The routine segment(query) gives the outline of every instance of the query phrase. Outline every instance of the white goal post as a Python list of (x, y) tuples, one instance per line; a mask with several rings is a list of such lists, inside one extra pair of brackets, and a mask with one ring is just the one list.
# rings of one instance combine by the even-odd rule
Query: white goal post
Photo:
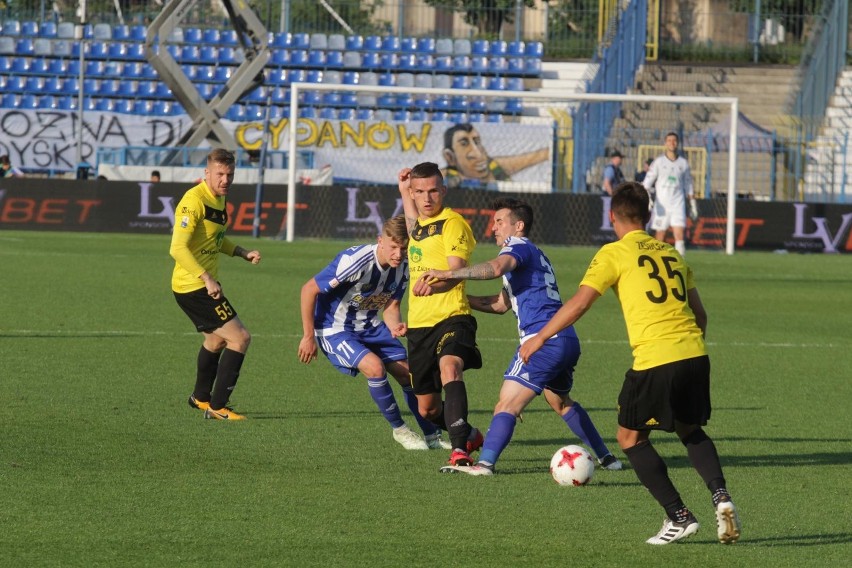
[[(548, 92), (526, 91), (499, 91), (480, 89), (460, 89), (319, 83), (293, 83), (290, 87), (289, 117), (298, 117), (304, 104), (299, 104), (303, 93), (312, 92), (322, 93), (329, 92), (346, 93), (379, 97), (383, 95), (426, 95), (438, 97), (463, 97), (489, 99), (497, 97), (519, 99), (525, 108), (539, 105), (560, 106), (567, 109), (582, 102), (659, 103), (674, 105), (711, 105), (728, 109), (730, 119), (728, 147), (729, 151), (726, 191), (725, 253), (731, 256), (735, 249), (735, 220), (737, 189), (737, 159), (738, 99), (733, 97), (668, 96), (660, 95), (573, 93), (560, 96)], [(288, 192), (287, 199), (289, 211), (295, 211), (297, 174), (296, 165), (298, 146), (298, 121), (290, 120), (288, 124)], [(286, 241), (293, 242), (295, 229), (294, 215), (288, 213), (286, 224)], [(521, 121), (527, 117), (521, 116), (511, 119)], [(392, 183), (392, 176), (384, 183)], [(342, 174), (334, 170), (334, 176)]]

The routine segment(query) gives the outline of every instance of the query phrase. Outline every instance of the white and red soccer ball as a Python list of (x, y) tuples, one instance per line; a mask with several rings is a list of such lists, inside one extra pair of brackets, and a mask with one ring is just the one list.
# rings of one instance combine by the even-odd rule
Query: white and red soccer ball
[(583, 447), (576, 445), (569, 445), (561, 448), (553, 455), (550, 465), (550, 472), (553, 478), (559, 485), (574, 486), (581, 486), (587, 484), (593, 477), (595, 470), (595, 463), (590, 453)]

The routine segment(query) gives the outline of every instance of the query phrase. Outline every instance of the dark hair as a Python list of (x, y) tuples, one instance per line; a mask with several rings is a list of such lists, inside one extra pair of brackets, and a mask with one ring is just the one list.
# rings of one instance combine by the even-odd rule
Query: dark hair
[(516, 219), (524, 222), (524, 235), (526, 236), (530, 234), (534, 219), (533, 209), (529, 204), (519, 199), (507, 197), (495, 199), (492, 205), (494, 210), (506, 209), (510, 209), (512, 214)]
[(154, 176), (155, 176), (159, 178), (161, 177), (161, 174), (159, 170), (153, 170), (151, 173), (152, 178)]
[(456, 132), (463, 131), (469, 133), (474, 130), (474, 126), (470, 123), (460, 123), (462, 124), (457, 124), (447, 129), (444, 133), (444, 148), (447, 149), (452, 150), (453, 144), (453, 139)]
[(226, 149), (218, 148), (211, 151), (208, 155), (207, 160), (207, 164), (218, 163), (228, 166), (235, 166), (236, 161), (235, 158), (234, 153)]
[(410, 177), (413, 179), (421, 179), (437, 177), (441, 185), (443, 185), (443, 176), (438, 165), (432, 162), (425, 162), (417, 164), (413, 167), (410, 173)]
[(676, 132), (672, 131), (671, 131), (666, 134), (665, 138), (667, 138), (670, 136), (674, 136), (678, 141), (678, 142), (680, 141), (679, 136)]
[(645, 225), (648, 221), (650, 217), (650, 210), (649, 206), (650, 202), (648, 192), (640, 182), (624, 182), (615, 186), (610, 204), (610, 207), (614, 214), (620, 218)]
[(4, 155), (0, 156), (0, 164), (5, 165), (9, 165), (11, 164), (10, 159), (8, 155)]

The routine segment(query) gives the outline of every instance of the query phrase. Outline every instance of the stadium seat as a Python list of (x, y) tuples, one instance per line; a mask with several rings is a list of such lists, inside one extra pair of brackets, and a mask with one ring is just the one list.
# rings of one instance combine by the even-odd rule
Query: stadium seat
[(502, 123), (503, 119), (501, 114), (486, 114), (486, 122), (493, 123)]
[(18, 99), (17, 95), (9, 92), (5, 92), (0, 99), (0, 106), (4, 108), (17, 108), (18, 104)]
[(377, 74), (377, 84), (381, 86), (397, 86), (397, 75), (394, 73), (388, 72)]
[(507, 46), (507, 51), (506, 55), (512, 57), (523, 57), (525, 53), (525, 43), (522, 41), (510, 41)]
[(479, 112), (468, 113), (468, 122), (474, 123), (485, 122), (486, 120), (486, 114)]
[(381, 54), (377, 52), (368, 52), (363, 55), (362, 61), (362, 67), (368, 69), (380, 69), (382, 65)]
[(363, 45), (363, 49), (367, 51), (372, 51), (377, 52), (382, 50), (382, 38), (379, 36), (369, 36), (364, 39)]
[(306, 33), (297, 33), (292, 35), (290, 47), (297, 50), (306, 50), (310, 49), (310, 35)]
[(449, 110), (451, 106), (451, 101), (449, 96), (445, 95), (436, 95), (432, 101), (432, 108), (436, 110)]
[(141, 73), (141, 77), (145, 79), (158, 80), (159, 78), (157, 71), (148, 63), (143, 63), (141, 68), (142, 72)]
[(529, 57), (541, 59), (544, 55), (544, 48), (542, 42), (530, 42), (525, 45), (524, 53), (526, 57)]
[(42, 92), (44, 81), (41, 77), (30, 76), (26, 77), (23, 90), (27, 93), (38, 94)]
[(103, 73), (105, 77), (119, 79), (123, 78), (124, 64), (118, 61), (109, 61), (104, 63)]
[(76, 101), (73, 97), (69, 96), (63, 96), (55, 98), (57, 104), (56, 108), (62, 110), (74, 110), (76, 107)]
[(153, 81), (146, 81), (138, 81), (136, 85), (136, 91), (135, 96), (146, 98), (153, 98), (156, 96), (157, 88), (157, 83)]
[(434, 56), (427, 54), (423, 54), (418, 56), (417, 55), (417, 59), (415, 68), (422, 71), (427, 72), (433, 72), (435, 69), (435, 65)]
[(322, 83), (323, 75), (323, 70), (312, 69), (306, 71), (305, 78), (305, 82), (310, 83)]
[(312, 119), (317, 117), (317, 110), (313, 107), (300, 107), (299, 112), (299, 118), (308, 118)]
[(152, 101), (141, 99), (137, 99), (133, 102), (132, 113), (138, 115), (147, 115), (151, 114)]
[(324, 73), (322, 82), (325, 84), (342, 84), (342, 74), (340, 71), (332, 70), (326, 70)]
[(356, 51), (347, 51), (343, 53), (342, 63), (344, 68), (353, 70), (358, 69), (362, 67), (362, 54)]
[(506, 41), (499, 40), (495, 40), (490, 42), (489, 53), (492, 57), (506, 57), (508, 49)]
[(471, 52), (472, 56), (488, 56), (490, 48), (490, 43), (488, 40), (484, 40), (480, 39), (473, 42)]
[[(277, 49), (273, 50), (268, 65), (275, 67), (285, 67), (289, 65), (289, 52), (285, 49)], [(226, 49), (232, 53), (233, 52), (232, 48), (223, 48), (220, 53)], [(230, 63), (234, 63), (232, 59)]]
[(524, 73), (527, 76), (536, 76), (536, 77), (541, 75), (541, 60), (533, 58), (525, 58)]
[(198, 28), (193, 27), (184, 29), (183, 39), (185, 43), (194, 44), (202, 44), (203, 40), (202, 31)]
[(64, 22), (60, 22), (57, 26), (57, 39), (75, 39), (75, 24), (72, 22), (66, 21)]
[(466, 96), (460, 95), (455, 95), (450, 98), (450, 109), (456, 112), (466, 112), (469, 108), (469, 102)]
[(410, 121), (411, 117), (411, 113), (407, 110), (397, 110), (393, 112), (392, 117), (394, 121), (401, 122), (406, 122)]
[(425, 38), (421, 38), (417, 40), (416, 48), (415, 49), (417, 53), (422, 54), (434, 55), (436, 51), (436, 39), (427, 37)]
[(48, 71), (51, 76), (58, 77), (67, 74), (67, 65), (64, 59), (57, 58), (53, 58), (49, 60), (49, 69)]
[(268, 44), (269, 48), (275, 50), (280, 50), (289, 49), (292, 44), (292, 34), (285, 32), (279, 32), (271, 34), (271, 38)]
[(236, 31), (233, 29), (224, 29), (220, 31), (220, 44), (226, 46), (235, 47), (239, 45), (239, 40)]
[(90, 60), (86, 61), (85, 70), (85, 75), (88, 77), (101, 78), (104, 74), (104, 61)]
[(523, 109), (522, 100), (518, 98), (510, 98), (506, 100), (505, 112), (511, 114), (521, 114)]
[(337, 120), (337, 113), (336, 109), (329, 107), (321, 107), (319, 114), (319, 118), (326, 120)]
[(130, 31), (130, 27), (127, 25), (123, 25), (119, 24), (112, 27), (112, 39), (116, 41), (120, 41), (125, 42), (131, 41)]
[(115, 99), (113, 102), (113, 106), (112, 111), (118, 113), (124, 114), (128, 114), (132, 113), (133, 109), (133, 101), (130, 99)]
[(125, 60), (132, 61), (147, 61), (147, 56), (145, 52), (145, 45), (142, 43), (125, 43)]
[(469, 88), (475, 90), (483, 90), (488, 89), (488, 81), (486, 77), (479, 75), (474, 76), (470, 76)]
[(245, 106), (245, 119), (248, 121), (263, 121), (265, 118), (265, 113), (263, 109), (260, 105), (256, 104), (249, 104)]
[[(11, 57), (4, 56), (0, 56), (0, 74), (8, 73), (11, 68), (15, 58)], [(61, 61), (60, 59), (55, 61)]]
[(398, 55), (396, 60), (397, 64), (396, 67), (403, 71), (414, 71), (418, 69), (418, 63), (416, 54), (412, 53), (403, 53)]
[(387, 52), (399, 52), (401, 49), (401, 41), (398, 37), (392, 36), (387, 36), (382, 39), (381, 50)]
[(88, 49), (87, 58), (92, 59), (99, 59), (104, 60), (109, 58), (109, 45), (106, 43), (97, 41), (88, 43)]
[(417, 47), (417, 38), (409, 37), (405, 37), (399, 39), (399, 51), (403, 53), (416, 53)]
[(96, 110), (96, 100), (92, 97), (86, 96), (83, 100), (83, 110), (88, 111), (92, 111)]
[(501, 91), (506, 90), (506, 85), (504, 77), (492, 77), (488, 79), (487, 90)]
[(83, 91), (84, 95), (89, 96), (93, 96), (97, 94), (99, 90), (99, 82), (95, 79), (91, 79), (87, 78), (83, 80)]
[(15, 42), (13, 38), (8, 36), (0, 36), (0, 54), (9, 55), (14, 55), (15, 53), (16, 46)]
[(18, 103), (18, 108), (29, 109), (33, 109), (38, 108), (38, 101), (36, 95), (28, 93), (22, 95)]
[(488, 72), (495, 74), (505, 74), (508, 70), (508, 64), (506, 58), (501, 56), (493, 56), (488, 58)]
[(357, 101), (357, 106), (366, 107), (375, 107), (377, 103), (375, 95), (366, 93), (359, 93), (356, 95)]
[(506, 90), (511, 91), (524, 91), (525, 89), (524, 80), (520, 77), (510, 77), (506, 79)]
[(108, 59), (115, 61), (123, 61), (128, 59), (128, 53), (127, 44), (120, 42), (114, 42), (109, 44), (108, 49)]
[(376, 106), (384, 108), (392, 108), (396, 106), (396, 95), (389, 93), (382, 93), (377, 96)]
[(407, 108), (411, 108), (415, 106), (414, 101), (414, 97), (410, 94), (405, 93), (396, 95), (395, 101), (393, 106), (404, 109)]
[(270, 100), (273, 104), (281, 105), (284, 104), (289, 104), (290, 100), (289, 94), (290, 90), (283, 87), (278, 86), (276, 87), (272, 87), (269, 92)]
[(453, 72), (454, 70), (452, 56), (448, 55), (442, 55), (434, 57), (434, 70), (437, 72)]
[[(73, 44), (71, 41), (63, 40), (52, 40), (52, 55), (55, 57), (71, 57), (73, 50)], [(0, 53), (2, 53), (2, 48), (0, 48)], [(3, 38), (0, 38), (1, 42)]]
[(469, 56), (472, 52), (472, 48), (470, 40), (462, 38), (460, 39), (455, 39), (453, 43), (453, 54), (456, 56)]
[(75, 77), (79, 76), (80, 72), (80, 65), (79, 60), (75, 59), (71, 60), (67, 60), (65, 70), (65, 76), (70, 76)]
[(471, 88), (470, 83), (470, 77), (466, 75), (456, 75), (452, 77), (451, 88), (456, 89), (467, 89)]
[(427, 120), (427, 116), (425, 111), (418, 109), (414, 109), (410, 114), (410, 121), (415, 122), (421, 122)]
[(21, 23), (16, 20), (8, 20), (3, 23), (2, 33), (6, 36), (21, 36)]
[(452, 66), (455, 72), (460, 73), (470, 73), (471, 65), (471, 58), (466, 55), (458, 55), (454, 56)]
[(130, 40), (136, 42), (145, 42), (147, 35), (147, 28), (143, 25), (135, 25), (130, 27)]
[(343, 84), (350, 85), (355, 85), (359, 84), (359, 73), (356, 71), (344, 71), (342, 76), (343, 80)]
[(309, 55), (307, 51), (301, 49), (298, 49), (290, 51), (290, 66), (299, 68), (307, 66), (309, 62)]
[(520, 75), (524, 74), (525, 70), (525, 59), (521, 57), (511, 57), (507, 59), (506, 73), (509, 75)]
[(27, 37), (18, 40), (16, 44), (15, 53), (20, 56), (30, 56), (34, 55), (34, 45), (33, 38)]
[(439, 111), (431, 113), (431, 122), (448, 122), (448, 113), (443, 111)]
[(335, 69), (343, 67), (343, 52), (339, 51), (326, 51), (326, 67)]
[(327, 59), (325, 51), (315, 49), (308, 52), (308, 65), (311, 67), (316, 67), (321, 68), (325, 67)]
[(155, 116), (171, 116), (171, 103), (167, 101), (157, 100), (159, 101), (154, 101), (151, 107), (151, 114)]
[(197, 89), (201, 98), (207, 101), (211, 100), (215, 95), (218, 90), (216, 86), (211, 83), (197, 83), (196, 86)]
[[(233, 68), (226, 66), (217, 66), (215, 68), (213, 82), (225, 84), (231, 76), (233, 72)], [(275, 69), (270, 71), (270, 78), (274, 74), (281, 74), (282, 70)], [(274, 84), (277, 82), (270, 79), (270, 83)]]
[(112, 38), (112, 28), (110, 24), (104, 23), (99, 23), (94, 25), (93, 30), (93, 39), (103, 42), (109, 42)]
[(207, 28), (203, 30), (202, 44), (214, 46), (219, 45), (221, 41), (220, 32), (217, 28)]
[(382, 53), (380, 56), (381, 63), (380, 64), (380, 68), (390, 70), (395, 69), (399, 67), (399, 53)]
[(125, 63), (123, 67), (122, 76), (127, 79), (133, 79), (138, 78), (142, 76), (142, 64), (138, 62), (128, 62), (130, 63)]
[(62, 82), (61, 93), (73, 96), (77, 96), (79, 91), (79, 81), (77, 77), (71, 76), (73, 77), (66, 77)]
[(113, 99), (107, 98), (100, 98), (95, 101), (96, 110), (103, 112), (112, 112), (114, 108), (114, 103)]
[(448, 38), (443, 38), (441, 39), (437, 39), (435, 43), (435, 48), (434, 52), (436, 56), (453, 56), (453, 40)]
[(180, 51), (180, 57), (176, 58), (179, 62), (188, 63), (196, 63), (200, 62), (200, 53), (199, 49), (197, 45), (184, 45)]
[(432, 88), (433, 84), (433, 76), (429, 74), (421, 73), (423, 74), (416, 74), (414, 77), (414, 86), (418, 88)]
[(35, 56), (48, 57), (53, 55), (53, 50), (50, 39), (40, 37), (34, 39), (33, 43), (34, 53)]
[(166, 84), (161, 82), (156, 82), (156, 90), (154, 96), (157, 98), (162, 98), (171, 99), (173, 98), (173, 94), (170, 88)]
[(299, 69), (290, 69), (288, 75), (288, 79), (287, 84), (298, 83), (302, 83), (306, 82), (306, 71)]
[(138, 88), (136, 81), (125, 79), (120, 81), (118, 93), (118, 97), (123, 97), (130, 98), (135, 97), (137, 92)]
[(342, 99), (341, 94), (337, 92), (333, 91), (330, 91), (321, 93), (321, 104), (325, 106), (332, 107), (336, 107), (341, 105)]
[(4, 90), (12, 92), (21, 92), (25, 89), (26, 82), (25, 78), (21, 76), (14, 75), (10, 76), (6, 80), (6, 84)]
[(39, 109), (51, 109), (56, 108), (56, 98), (52, 95), (43, 95), (38, 98), (37, 104)]
[(24, 57), (17, 57), (12, 60), (11, 68), (11, 72), (17, 74), (26, 74), (29, 72), (30, 60)]
[(20, 29), (20, 33), (22, 36), (35, 37), (39, 35), (39, 24), (34, 21), (22, 21)]
[(310, 50), (324, 50), (328, 48), (328, 36), (324, 33), (315, 33), (310, 35), (309, 46)]
[(49, 39), (53, 39), (57, 37), (57, 24), (54, 22), (46, 21), (41, 24), (39, 28), (39, 36), (45, 38)]
[(350, 120), (354, 120), (356, 116), (355, 110), (352, 108), (342, 108), (338, 110), (338, 119), (346, 121)]
[(361, 72), (360, 75), (360, 84), (370, 86), (379, 84), (379, 77), (376, 73), (372, 72)]
[(364, 40), (363, 36), (357, 35), (350, 35), (345, 38), (345, 45), (344, 50), (357, 51), (364, 49)]
[(398, 73), (396, 76), (396, 86), (409, 88), (415, 86), (415, 78), (414, 74), (410, 73)]
[[(229, 46), (219, 47), (217, 58), (218, 56), (217, 64), (220, 66), (234, 65), (236, 66), (243, 60), (237, 56), (238, 50)], [(286, 50), (277, 50), (273, 51), (273, 58), (277, 55), (284, 61), (286, 62), (281, 65), (289, 65), (290, 61), (289, 56), (289, 52)]]
[(199, 56), (198, 61), (201, 63), (211, 65), (215, 64), (219, 61), (218, 52), (218, 47), (211, 45), (202, 45), (199, 50)]
[(184, 35), (182, 27), (176, 27), (172, 29), (172, 30), (167, 40), (168, 43), (177, 44), (184, 44)]
[(366, 108), (356, 109), (356, 120), (371, 120), (373, 117), (373, 110)]
[(260, 86), (255, 88), (246, 95), (242, 100), (243, 102), (254, 103), (265, 103), (267, 98), (266, 89), (262, 86)]
[(450, 75), (442, 74), (438, 74), (433, 77), (432, 84), (434, 88), (444, 89), (448, 89), (452, 88), (452, 78)]

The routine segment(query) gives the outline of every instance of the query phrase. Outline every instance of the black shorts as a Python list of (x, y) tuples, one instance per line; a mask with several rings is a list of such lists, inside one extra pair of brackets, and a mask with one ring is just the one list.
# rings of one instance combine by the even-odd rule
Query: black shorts
[(676, 421), (687, 424), (706, 425), (711, 413), (710, 388), (710, 362), (707, 355), (661, 365), (642, 371), (628, 370), (618, 399), (618, 422), (620, 426), (633, 430), (662, 430), (673, 433)]
[(205, 287), (192, 292), (186, 293), (173, 292), (177, 303), (195, 325), (198, 332), (211, 332), (222, 327), (227, 322), (237, 317), (237, 313), (223, 294), (218, 300), (210, 297)]
[(429, 394), (440, 393), (442, 389), (439, 364), (439, 360), (442, 356), (451, 355), (460, 357), (464, 363), (464, 369), (479, 369), (482, 365), (481, 355), (476, 345), (477, 322), (472, 315), (459, 315), (447, 319), (431, 328), (421, 328), (409, 329), (407, 334), (409, 363), (412, 375), (412, 383), (415, 394)]

